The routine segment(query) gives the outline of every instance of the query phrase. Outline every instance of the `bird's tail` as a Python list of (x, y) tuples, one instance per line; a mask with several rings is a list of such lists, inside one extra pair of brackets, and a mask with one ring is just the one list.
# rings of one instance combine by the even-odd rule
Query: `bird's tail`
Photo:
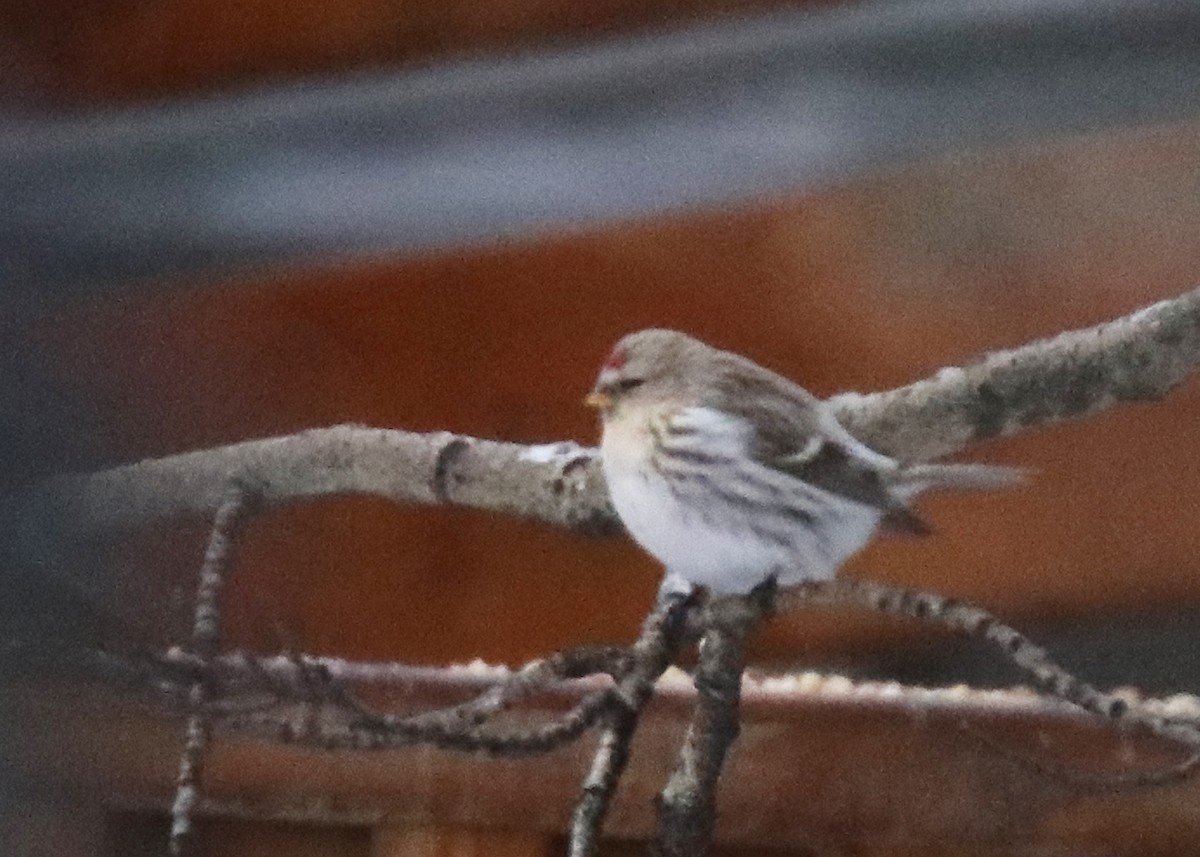
[(921, 463), (901, 467), (901, 480), (895, 487), (901, 496), (912, 496), (927, 489), (970, 490), (988, 490), (1010, 488), (1027, 482), (1032, 474), (1029, 470), (1015, 467), (969, 463)]

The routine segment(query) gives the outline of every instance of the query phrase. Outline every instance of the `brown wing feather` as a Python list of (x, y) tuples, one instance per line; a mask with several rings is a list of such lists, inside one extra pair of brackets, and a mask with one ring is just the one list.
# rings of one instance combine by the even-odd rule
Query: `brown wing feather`
[[(930, 527), (895, 496), (870, 464), (857, 459), (837, 440), (826, 437), (820, 426), (819, 401), (807, 391), (785, 378), (760, 367), (747, 372), (745, 358), (721, 351), (715, 358), (713, 386), (720, 400), (706, 403), (742, 418), (755, 427), (753, 455), (763, 463), (831, 493), (884, 511), (883, 526), (892, 531), (924, 536), (932, 531)], [(815, 436), (824, 438), (809, 455), (801, 455)]]
[(711, 378), (706, 390), (711, 399), (702, 403), (741, 418), (756, 428), (754, 456), (764, 462), (795, 454), (806, 446), (810, 438), (821, 433), (818, 410), (819, 401), (807, 391), (785, 378), (761, 367), (738, 355), (727, 352), (716, 352), (712, 360)]
[(852, 457), (845, 448), (834, 441), (826, 440), (811, 456), (801, 459), (794, 458), (776, 459), (771, 466), (831, 493), (882, 510), (884, 514), (881, 524), (888, 530), (916, 535), (928, 535), (931, 531), (930, 527), (889, 490), (876, 470)]

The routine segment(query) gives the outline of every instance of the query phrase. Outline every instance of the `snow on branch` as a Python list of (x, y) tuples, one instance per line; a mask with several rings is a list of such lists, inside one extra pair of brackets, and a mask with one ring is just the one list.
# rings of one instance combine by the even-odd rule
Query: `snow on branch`
[[(138, 462), (97, 473), (55, 477), (4, 503), (8, 511), (35, 515), (36, 525), (67, 536), (102, 535), (178, 516), (212, 516), (231, 480), (247, 485), (267, 506), (337, 495), (375, 495), (403, 503), (448, 504), (531, 518), (587, 534), (606, 535), (621, 531), (607, 497), (596, 450), (569, 441), (532, 446), (479, 439), (446, 432), (428, 434), (344, 425)], [(1200, 367), (1200, 290), (1194, 290), (1110, 322), (991, 354), (966, 366), (941, 369), (934, 376), (895, 390), (872, 394), (844, 393), (831, 400), (839, 417), (852, 432), (878, 450), (906, 460), (923, 460), (955, 453), (981, 440), (1093, 414), (1119, 402), (1159, 398)]]

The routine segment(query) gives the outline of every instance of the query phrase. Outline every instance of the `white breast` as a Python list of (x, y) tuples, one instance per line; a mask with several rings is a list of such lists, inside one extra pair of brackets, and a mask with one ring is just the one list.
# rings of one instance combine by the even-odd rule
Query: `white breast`
[[(718, 593), (745, 593), (775, 572), (783, 584), (832, 577), (840, 563), (862, 546), (878, 523), (879, 513), (868, 507), (831, 498), (828, 512), (818, 523), (819, 533), (799, 523), (787, 545), (764, 540), (753, 534), (751, 520), (731, 512), (721, 499), (714, 497), (709, 504), (682, 504), (651, 464), (650, 455), (653, 446), (648, 415), (622, 414), (622, 418), (607, 422), (602, 443), (603, 466), (615, 508), (632, 536), (674, 574)], [(715, 431), (711, 437), (715, 444), (740, 443), (737, 453), (743, 455), (746, 433), (734, 418), (706, 409), (692, 408), (685, 417), (694, 425), (706, 425)]]

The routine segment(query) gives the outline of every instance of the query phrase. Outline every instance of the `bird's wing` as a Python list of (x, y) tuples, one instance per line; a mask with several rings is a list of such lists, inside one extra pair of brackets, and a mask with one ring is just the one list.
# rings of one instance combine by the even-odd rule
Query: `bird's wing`
[(884, 514), (881, 523), (895, 531), (923, 535), (930, 533), (930, 527), (906, 506), (902, 500), (894, 495), (883, 481), (879, 471), (868, 463), (854, 456), (851, 450), (836, 440), (815, 435), (810, 437), (804, 448), (797, 453), (774, 458), (763, 462), (769, 466), (832, 494), (881, 510)]
[[(721, 373), (728, 385), (717, 385), (722, 395), (718, 407), (748, 425), (750, 454), (762, 464), (836, 496), (878, 509), (884, 513), (882, 523), (891, 530), (925, 535), (931, 530), (890, 488), (883, 471), (897, 467), (893, 461), (867, 448), (850, 435), (825, 411), (823, 403), (802, 388), (783, 377), (756, 366), (757, 372), (744, 371)], [(734, 360), (743, 360), (735, 355), (727, 355)]]

